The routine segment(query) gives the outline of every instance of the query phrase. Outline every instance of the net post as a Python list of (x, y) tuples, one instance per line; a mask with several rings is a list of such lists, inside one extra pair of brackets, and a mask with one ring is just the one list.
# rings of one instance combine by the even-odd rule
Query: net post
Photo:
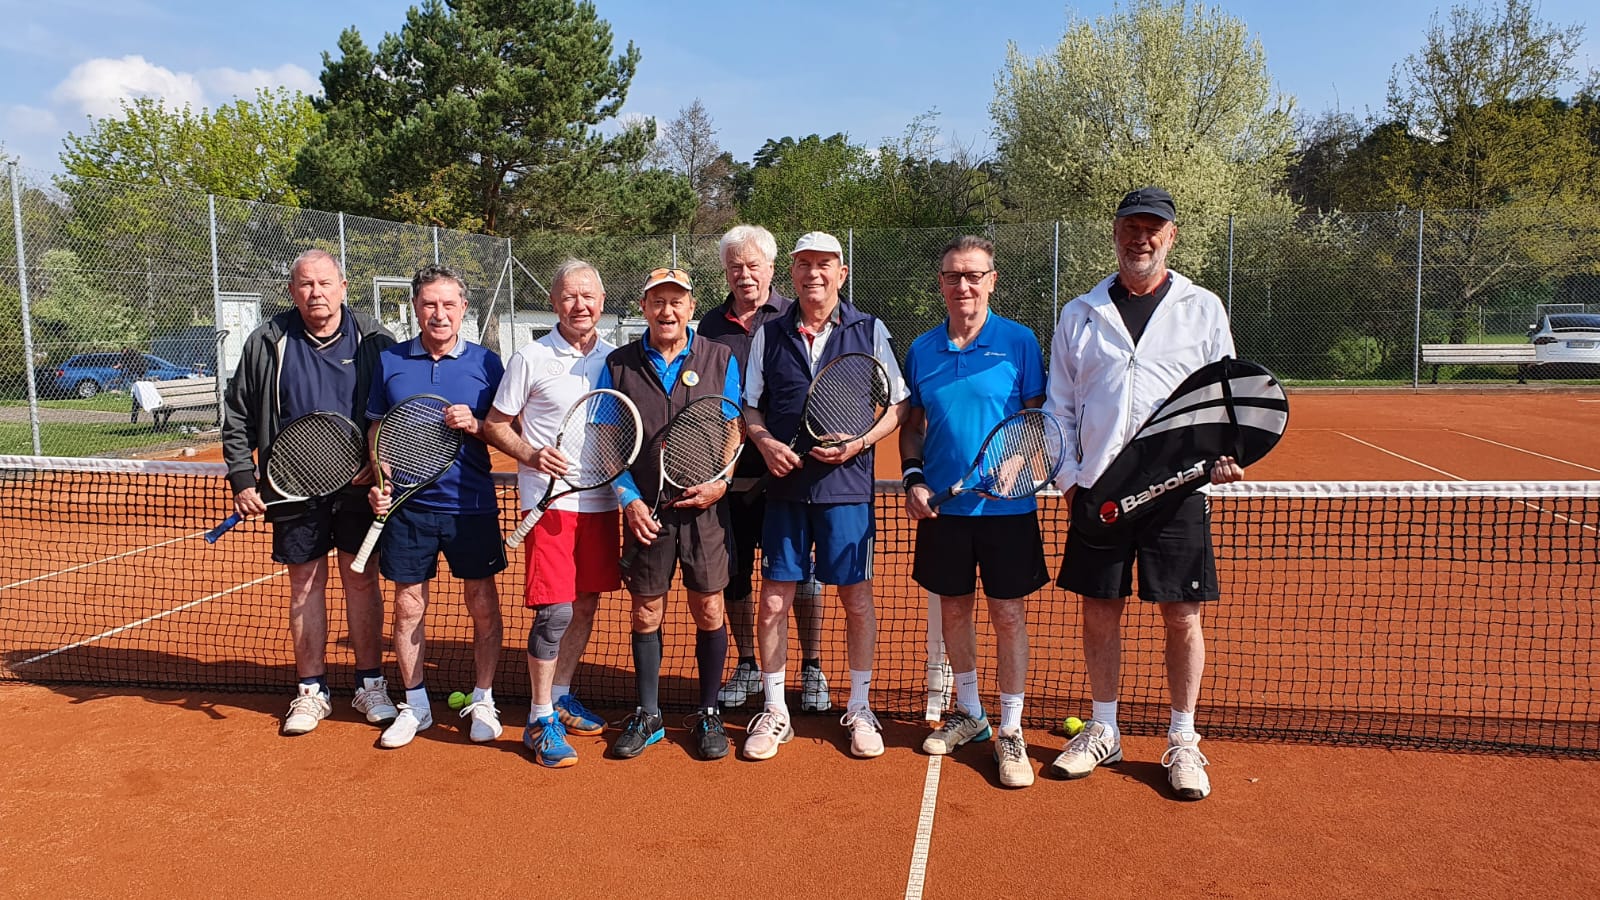
[(42, 455), (38, 393), (34, 362), (34, 348), (31, 324), (31, 306), (27, 270), (21, 203), (20, 179), (16, 160), (11, 160), (7, 165), (12, 203), (15, 249), (19, 288), (25, 363), (23, 367), (28, 391), (31, 445), (34, 457)]

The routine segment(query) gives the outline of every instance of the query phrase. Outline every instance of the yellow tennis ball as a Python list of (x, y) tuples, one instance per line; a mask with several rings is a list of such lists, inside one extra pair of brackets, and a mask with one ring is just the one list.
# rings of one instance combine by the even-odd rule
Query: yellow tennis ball
[(1065, 734), (1069, 737), (1073, 737), (1082, 732), (1084, 728), (1084, 724), (1082, 720), (1075, 716), (1069, 716), (1063, 722), (1062, 728)]
[(450, 694), (447, 700), (449, 708), (453, 710), (460, 710), (470, 704), (471, 700), (470, 695), (457, 691)]

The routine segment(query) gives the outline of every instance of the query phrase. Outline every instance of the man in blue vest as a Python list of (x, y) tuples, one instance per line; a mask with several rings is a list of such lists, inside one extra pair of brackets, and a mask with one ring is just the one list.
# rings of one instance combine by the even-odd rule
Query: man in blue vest
[[(850, 737), (852, 755), (873, 758), (883, 753), (881, 727), (870, 707), (869, 696), (877, 629), (872, 595), (871, 560), (874, 533), (872, 445), (895, 431), (905, 410), (907, 393), (883, 323), (839, 299), (848, 271), (838, 239), (820, 231), (802, 235), (791, 254), (791, 276), (797, 301), (786, 314), (764, 325), (752, 340), (744, 395), (750, 439), (775, 477), (767, 494), (768, 507), (762, 533), (763, 579), (758, 625), (765, 707), (748, 725), (744, 755), (751, 759), (770, 759), (794, 735), (784, 694), (788, 617), (798, 583), (814, 575), (821, 583), (837, 585), (846, 616), (851, 695), (842, 722)], [(864, 437), (836, 447), (811, 449), (803, 459), (787, 446), (800, 429), (806, 393), (816, 372), (834, 358), (851, 351), (873, 354), (891, 375), (888, 413)]]
[[(754, 561), (765, 517), (764, 492), (756, 488), (767, 471), (761, 454), (752, 451), (741, 455), (728, 495), (733, 552), (731, 582), (724, 595), (731, 633), (739, 653), (736, 669), (719, 691), (719, 703), (724, 709), (742, 707), (749, 696), (762, 693), (761, 673), (757, 657), (756, 628), (756, 597), (753, 588)], [(765, 323), (786, 313), (794, 302), (772, 287), (777, 246), (772, 233), (759, 225), (740, 224), (727, 231), (719, 242), (719, 254), (730, 293), (724, 303), (701, 317), (699, 334), (729, 346), (744, 373), (749, 371), (749, 350), (755, 335)], [(802, 650), (801, 711), (825, 713), (831, 707), (829, 688), (821, 667), (822, 607), (819, 584), (808, 580), (797, 587), (795, 610)]]
[(652, 270), (644, 284), (641, 308), (648, 329), (645, 335), (608, 355), (597, 386), (617, 389), (631, 398), (639, 411), (647, 448), (614, 485), (623, 514), (623, 580), (632, 602), (631, 639), (639, 706), (626, 720), (610, 751), (616, 758), (634, 758), (665, 736), (659, 698), (664, 606), (674, 573), (681, 566), (683, 586), (696, 627), (695, 653), (698, 671), (698, 710), (689, 728), (696, 752), (704, 760), (727, 756), (728, 744), (718, 702), (719, 685), (726, 662), (728, 637), (723, 614), (723, 592), (730, 580), (727, 527), (726, 483), (719, 480), (671, 493), (658, 504), (660, 434), (676, 413), (696, 399), (720, 396), (737, 403), (741, 381), (738, 364), (728, 347), (699, 336), (690, 325), (696, 306), (688, 273), (675, 267)]

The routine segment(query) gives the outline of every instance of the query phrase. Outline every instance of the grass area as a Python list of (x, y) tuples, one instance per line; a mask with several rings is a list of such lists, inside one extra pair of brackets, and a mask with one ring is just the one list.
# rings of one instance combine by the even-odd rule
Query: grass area
[[(188, 437), (175, 426), (155, 432), (147, 421), (140, 424), (82, 423), (52, 423), (41, 426), (41, 449), (43, 455), (79, 457), (101, 455), (119, 455), (126, 451), (181, 441)], [(0, 455), (33, 455), (31, 432), (27, 423), (0, 423)]]
[[(101, 393), (90, 399), (42, 399), (39, 404), (41, 408), (56, 409), (123, 412), (130, 411), (132, 400), (127, 392), (114, 391)], [(29, 404), (25, 399), (0, 399), (0, 407), (25, 407)]]

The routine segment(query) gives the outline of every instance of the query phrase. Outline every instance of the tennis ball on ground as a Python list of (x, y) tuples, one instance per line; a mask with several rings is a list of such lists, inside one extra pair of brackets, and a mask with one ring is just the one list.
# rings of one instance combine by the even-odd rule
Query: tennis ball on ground
[(1069, 737), (1074, 737), (1083, 731), (1084, 727), (1083, 721), (1075, 716), (1069, 716), (1063, 721), (1062, 726), (1063, 732)]
[(471, 695), (457, 691), (451, 693), (447, 699), (447, 702), (450, 709), (459, 711), (471, 703)]

